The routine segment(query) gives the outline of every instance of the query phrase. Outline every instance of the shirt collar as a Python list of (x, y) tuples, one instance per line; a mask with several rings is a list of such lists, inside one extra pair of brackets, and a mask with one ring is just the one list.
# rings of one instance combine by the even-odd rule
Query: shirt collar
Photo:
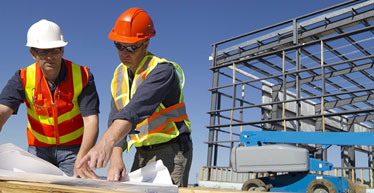
[(54, 81), (55, 85), (57, 85), (61, 82), (65, 81), (66, 80), (67, 72), (66, 64), (64, 60), (65, 59), (62, 59), (61, 66), (61, 68), (58, 76), (56, 80)]

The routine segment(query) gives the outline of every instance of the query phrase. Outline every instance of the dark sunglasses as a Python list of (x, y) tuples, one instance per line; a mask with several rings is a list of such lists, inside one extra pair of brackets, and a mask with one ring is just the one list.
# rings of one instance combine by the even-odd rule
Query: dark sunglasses
[(118, 42), (114, 42), (115, 45), (118, 50), (123, 51), (126, 49), (126, 51), (130, 53), (134, 53), (135, 51), (141, 47), (142, 47), (145, 42), (145, 41), (138, 46), (132, 45), (134, 46), (125, 46), (123, 45)]
[(46, 49), (34, 49), (36, 48), (33, 49), (36, 54), (43, 57), (48, 55), (49, 54), (55, 55), (61, 53), (62, 48)]

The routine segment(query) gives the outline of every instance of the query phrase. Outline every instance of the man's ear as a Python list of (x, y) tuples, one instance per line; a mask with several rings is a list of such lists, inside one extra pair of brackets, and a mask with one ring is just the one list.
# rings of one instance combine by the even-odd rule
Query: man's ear
[(147, 49), (149, 45), (150, 38), (148, 38), (145, 43), (145, 48), (147, 51)]
[(30, 50), (29, 51), (35, 61), (36, 59), (36, 54), (30, 47)]

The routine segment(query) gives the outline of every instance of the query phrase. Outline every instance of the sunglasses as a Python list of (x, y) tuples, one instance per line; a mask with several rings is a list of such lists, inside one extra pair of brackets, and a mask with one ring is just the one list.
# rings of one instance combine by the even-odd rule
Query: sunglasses
[(123, 51), (126, 49), (126, 51), (130, 53), (134, 53), (135, 51), (141, 47), (142, 47), (145, 42), (145, 41), (138, 46), (132, 45), (134, 46), (125, 46), (123, 45), (118, 42), (114, 42), (115, 45), (118, 50)]
[(35, 53), (40, 56), (44, 57), (48, 55), (49, 54), (55, 55), (60, 53), (62, 49), (60, 48), (55, 48), (53, 49), (34, 49)]

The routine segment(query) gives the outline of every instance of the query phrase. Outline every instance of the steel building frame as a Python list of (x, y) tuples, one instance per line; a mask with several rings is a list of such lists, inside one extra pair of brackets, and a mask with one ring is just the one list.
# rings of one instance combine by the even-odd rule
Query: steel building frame
[[(210, 89), (211, 97), (210, 123), (207, 127), (209, 134), (208, 145), (207, 168), (220, 165), (218, 158), (221, 148), (228, 152), (235, 145), (239, 144), (239, 135), (242, 130), (268, 130), (327, 132), (371, 132), (374, 124), (374, 0), (355, 0), (346, 2), (318, 11), (213, 44), (213, 52), (210, 58), (212, 62), (213, 81)], [(342, 167), (355, 167), (355, 151), (367, 153), (370, 167), (374, 166), (372, 147), (362, 146), (356, 146), (348, 147), (344, 146), (341, 153)], [(315, 157), (327, 160), (326, 151), (315, 151)], [(311, 145), (303, 145), (311, 151), (319, 147)], [(225, 156), (229, 161), (229, 154), (219, 156)]]

